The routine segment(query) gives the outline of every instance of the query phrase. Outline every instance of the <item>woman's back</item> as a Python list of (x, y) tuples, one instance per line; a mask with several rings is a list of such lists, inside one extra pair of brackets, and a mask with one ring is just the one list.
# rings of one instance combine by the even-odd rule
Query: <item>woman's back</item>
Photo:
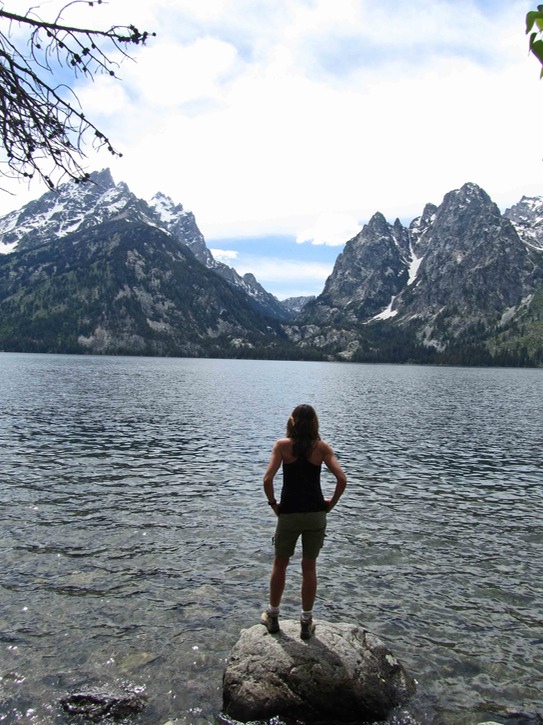
[[(315, 466), (321, 466), (330, 448), (324, 441), (318, 439), (308, 444), (309, 454), (304, 457), (307, 461)], [(280, 449), (283, 464), (290, 464), (303, 457), (296, 454), (295, 449), (296, 445), (294, 440), (290, 438), (282, 438), (277, 443)]]

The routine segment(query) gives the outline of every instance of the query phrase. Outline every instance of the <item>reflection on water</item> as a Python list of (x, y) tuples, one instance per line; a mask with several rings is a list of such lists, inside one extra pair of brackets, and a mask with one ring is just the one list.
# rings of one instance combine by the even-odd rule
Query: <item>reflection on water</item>
[[(535, 722), (543, 712), (543, 617), (541, 613), (543, 561), (542, 488), (543, 370), (460, 369), (250, 361), (134, 359), (1, 354), (0, 359), (0, 534), (4, 559), (0, 574), (0, 723), (63, 723), (58, 698), (78, 689), (109, 682), (144, 688), (149, 706), (135, 722), (155, 725), (177, 717), (184, 723), (213, 720), (221, 708), (221, 671), (241, 628), (255, 624), (266, 598), (274, 523), (260, 486), (271, 443), (283, 433), (289, 411), (301, 401), (316, 405), (323, 434), (336, 448), (350, 481), (347, 493), (331, 516), (322, 561), (316, 614), (323, 619), (360, 622), (382, 637), (419, 682), (418, 698), (397, 717), (423, 723)], [(293, 562), (284, 602), (284, 615), (298, 616), (299, 566)]]

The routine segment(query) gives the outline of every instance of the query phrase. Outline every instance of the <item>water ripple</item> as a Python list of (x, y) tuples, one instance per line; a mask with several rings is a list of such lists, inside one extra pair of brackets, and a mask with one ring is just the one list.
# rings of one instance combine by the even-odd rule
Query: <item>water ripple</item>
[[(266, 598), (274, 523), (262, 495), (261, 480), (272, 443), (283, 432), (288, 413), (297, 402), (312, 402), (320, 413), (323, 435), (332, 442), (350, 478), (346, 495), (331, 515), (319, 572), (318, 617), (361, 623), (383, 637), (419, 681), (419, 693), (408, 714), (419, 722), (467, 725), (523, 712), (528, 724), (543, 712), (540, 685), (542, 679), (543, 483), (543, 371), (459, 369), (242, 361), (132, 359), (0, 354), (0, 478), (0, 529), (5, 563), (0, 573), (0, 721), (44, 724), (64, 722), (55, 704), (74, 682), (129, 682), (145, 689), (150, 705), (136, 722), (152, 724), (178, 717), (187, 723), (212, 720), (220, 709), (222, 669), (241, 628), (256, 622)], [(298, 615), (299, 565), (293, 563), (283, 607), (288, 617)], [(324, 475), (324, 488), (334, 488), (330, 475)]]

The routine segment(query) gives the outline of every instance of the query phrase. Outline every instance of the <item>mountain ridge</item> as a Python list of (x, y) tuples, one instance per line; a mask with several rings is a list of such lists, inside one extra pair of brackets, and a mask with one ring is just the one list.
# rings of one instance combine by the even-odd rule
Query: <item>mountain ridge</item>
[(200, 263), (189, 250), (161, 229), (134, 220), (116, 219), (62, 236), (49, 243), (27, 247), (4, 258), (0, 267), (0, 345), (4, 350), (106, 354), (200, 356), (241, 356), (258, 346), (274, 357), (286, 338), (278, 322), (254, 309), (245, 295)]
[[(522, 217), (523, 237), (516, 232), (519, 224), (504, 216), (485, 191), (473, 183), (467, 183), (460, 189), (447, 193), (439, 206), (426, 204), (422, 214), (406, 228), (396, 220), (392, 225), (378, 211), (356, 236), (347, 242), (321, 294), (304, 308), (294, 322), (292, 338), (298, 343), (329, 350), (342, 359), (375, 360), (375, 336), (368, 326), (386, 321), (400, 340), (406, 332), (410, 344), (443, 353), (459, 343), (472, 349), (483, 344), (504, 361), (509, 357), (542, 359), (542, 331), (536, 303), (532, 309), (534, 320), (530, 317), (530, 307), (542, 290), (543, 250), (535, 243), (528, 213)], [(533, 326), (526, 341), (526, 355), (509, 344), (503, 333), (520, 320)], [(530, 213), (543, 211), (543, 199), (541, 205), (532, 203)]]
[(198, 227), (193, 213), (188, 211), (161, 192), (157, 192), (149, 202), (135, 196), (124, 182), (115, 183), (109, 169), (91, 173), (89, 182), (77, 184), (70, 181), (60, 186), (58, 190), (46, 192), (38, 199), (30, 202), (20, 209), (0, 218), (0, 240), (12, 251), (47, 242), (52, 238), (65, 236), (70, 233), (92, 228), (98, 224), (123, 218), (134, 221), (138, 220), (164, 230), (185, 245), (201, 263), (224, 278), (231, 284), (240, 288), (248, 295), (257, 310), (286, 321), (292, 314), (271, 294), (253, 279), (241, 277), (234, 269), (214, 259)]
[[(483, 189), (471, 181), (445, 195), (441, 204), (426, 203), (421, 214), (406, 227), (397, 218), (392, 224), (377, 211), (355, 237), (347, 241), (319, 296), (279, 302), (250, 273), (243, 276), (213, 258), (192, 214), (159, 191), (149, 202), (137, 198), (123, 182), (115, 184), (108, 169), (94, 175), (91, 186), (69, 185), (59, 193), (51, 192), (0, 219), (0, 241), (13, 251), (0, 260), (0, 347), (62, 351), (63, 343), (37, 343), (39, 328), (54, 319), (69, 338), (69, 349), (82, 352), (126, 351), (133, 354), (155, 354), (260, 356), (376, 362), (543, 365), (543, 198), (525, 196), (503, 214)], [(187, 253), (197, 266), (191, 268), (199, 294), (179, 291), (168, 282), (173, 273), (179, 285), (190, 287), (191, 278), (181, 273), (180, 260)], [(81, 269), (71, 269), (80, 287), (74, 287), (58, 270), (79, 245)], [(74, 307), (87, 310), (83, 316), (58, 315), (61, 286), (69, 288)], [(92, 315), (82, 299), (96, 297), (98, 289), (108, 300)], [(106, 290), (92, 270), (98, 259), (102, 274), (116, 281)], [(92, 330), (102, 329), (105, 346)], [(207, 318), (202, 308), (208, 305), (212, 315)], [(34, 329), (34, 343), (25, 333)], [(86, 331), (76, 336), (78, 325)]]

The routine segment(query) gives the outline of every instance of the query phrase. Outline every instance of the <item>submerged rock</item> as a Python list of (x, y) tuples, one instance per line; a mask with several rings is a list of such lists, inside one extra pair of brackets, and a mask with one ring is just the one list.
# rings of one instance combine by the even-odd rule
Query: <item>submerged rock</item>
[(82, 692), (71, 694), (60, 701), (63, 710), (71, 715), (79, 716), (93, 722), (98, 722), (105, 719), (112, 720), (120, 720), (131, 717), (139, 713), (145, 708), (146, 698), (139, 693), (124, 690), (120, 691), (93, 690), (88, 692)]
[(281, 716), (311, 722), (330, 720), (347, 722), (380, 720), (385, 719), (392, 709), (406, 701), (416, 690), (415, 682), (381, 640), (376, 636), (356, 625), (318, 622), (314, 636), (308, 641), (300, 640), (300, 622), (281, 621), (281, 632), (271, 636), (261, 624), (242, 631), (240, 638), (232, 650), (223, 677), (223, 711), (230, 717), (243, 722)]

